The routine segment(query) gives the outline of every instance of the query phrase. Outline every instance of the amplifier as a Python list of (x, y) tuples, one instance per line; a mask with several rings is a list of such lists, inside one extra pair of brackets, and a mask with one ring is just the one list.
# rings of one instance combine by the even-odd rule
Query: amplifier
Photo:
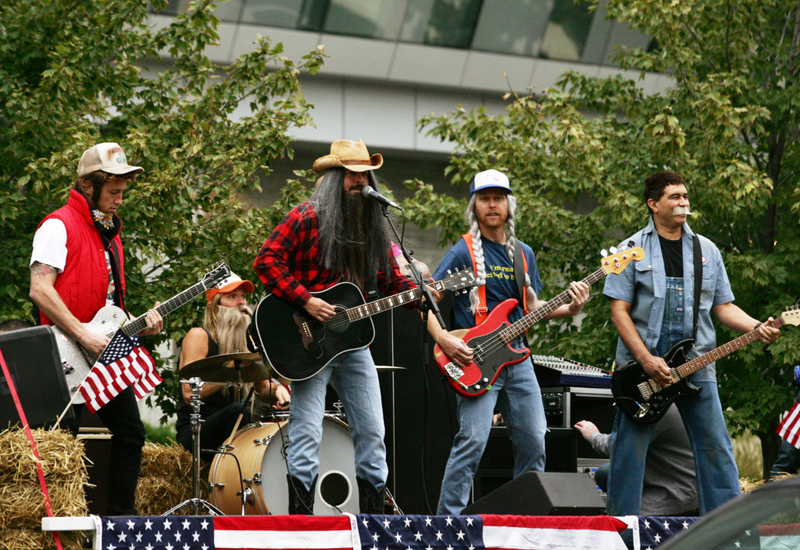
[[(553, 428), (571, 429), (578, 420), (588, 420), (594, 423), (602, 433), (610, 433), (613, 427), (615, 409), (613, 396), (609, 388), (581, 387), (554, 387), (550, 388), (542, 388), (542, 396), (548, 427)], [(582, 436), (578, 435), (577, 448), (577, 458), (601, 458), (591, 447), (591, 446)]]
[[(48, 326), (38, 326), (18, 330), (0, 333), (0, 347), (21, 402), (22, 407), (31, 428), (46, 427), (52, 426), (69, 402), (70, 398), (64, 373), (52, 328)], [(0, 430), (19, 423), (19, 416), (12, 398), (8, 382), (0, 369)], [(61, 423), (63, 427), (70, 426), (75, 418), (71, 406)]]

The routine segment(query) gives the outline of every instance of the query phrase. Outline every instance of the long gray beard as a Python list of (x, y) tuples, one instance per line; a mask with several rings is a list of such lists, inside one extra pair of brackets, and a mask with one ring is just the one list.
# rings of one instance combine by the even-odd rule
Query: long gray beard
[[(217, 313), (216, 338), (220, 355), (243, 352), (248, 351), (246, 337), (246, 330), (252, 317), (252, 310), (246, 306), (236, 307), (230, 307), (219, 305)], [(232, 388), (226, 387), (221, 390), (221, 394), (227, 399), (231, 399), (236, 395)], [(247, 383), (242, 385), (242, 392), (241, 397), (245, 397), (248, 393), (252, 384)]]
[(220, 354), (247, 352), (246, 330), (249, 325), (252, 315), (252, 311), (246, 306), (241, 306), (243, 308), (219, 306), (217, 319), (216, 336)]
[(368, 233), (367, 228), (369, 224), (368, 213), (364, 207), (364, 198), (360, 195), (345, 194), (343, 200), (343, 216), (345, 221), (343, 229), (343, 244), (342, 248), (343, 262), (347, 279), (363, 289), (366, 275), (366, 261)]

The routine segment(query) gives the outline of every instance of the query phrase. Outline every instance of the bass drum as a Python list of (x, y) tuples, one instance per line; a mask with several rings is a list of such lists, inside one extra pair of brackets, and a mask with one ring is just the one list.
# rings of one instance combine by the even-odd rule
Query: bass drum
[[(210, 501), (226, 515), (239, 515), (243, 513), (241, 493), (243, 489), (246, 497), (244, 515), (288, 515), (288, 496), (287, 467), (285, 459), (285, 448), (288, 444), (288, 420), (277, 420), (273, 422), (255, 424), (246, 426), (235, 434), (228, 453), (216, 455), (212, 463), (209, 476), (210, 486)], [(319, 470), (315, 492), (314, 515), (337, 515), (343, 512), (359, 513), (358, 492), (355, 470), (354, 448), (347, 425), (332, 414), (326, 414), (323, 420), (323, 434), (319, 452)]]

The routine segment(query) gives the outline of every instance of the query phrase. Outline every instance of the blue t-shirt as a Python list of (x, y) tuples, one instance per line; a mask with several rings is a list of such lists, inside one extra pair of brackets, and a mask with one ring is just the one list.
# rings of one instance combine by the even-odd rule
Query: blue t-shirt
[[(505, 246), (481, 236), (484, 253), (486, 276), (486, 296), (487, 306), (490, 312), (501, 302), (511, 298), (520, 300), (513, 265), (508, 256)], [(471, 268), (473, 262), (463, 237), (446, 253), (433, 275), (434, 280), (446, 279), (448, 270), (454, 272), (464, 267)], [(455, 315), (454, 328), (458, 330), (475, 327), (475, 316), (469, 309), (470, 304), (468, 292), (454, 297), (453, 311)], [(534, 253), (530, 247), (520, 241), (521, 247), (527, 261), (528, 272), (533, 288), (537, 294), (544, 288), (537, 269)], [(513, 323), (524, 315), (521, 304), (509, 314), (508, 320)]]

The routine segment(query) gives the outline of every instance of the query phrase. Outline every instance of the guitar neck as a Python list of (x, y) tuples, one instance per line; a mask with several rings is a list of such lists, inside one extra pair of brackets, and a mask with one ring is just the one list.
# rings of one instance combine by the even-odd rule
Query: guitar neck
[[(184, 291), (166, 301), (155, 308), (159, 313), (163, 317), (187, 303), (205, 291), (206, 287), (202, 280)], [(146, 314), (142, 314), (134, 320), (130, 321), (123, 326), (123, 332), (129, 337), (138, 333), (146, 327)]]
[(412, 289), (390, 296), (386, 297), (351, 308), (346, 311), (348, 317), (350, 321), (354, 321), (375, 315), (382, 312), (420, 299), (423, 292), (419, 289)]
[[(755, 329), (709, 352), (687, 362), (673, 369), (678, 375), (682, 379), (712, 363), (722, 358), (755, 341), (758, 337), (759, 330)], [(772, 327), (779, 328), (786, 324), (782, 317), (774, 320), (770, 323)]]
[[(565, 290), (538, 308), (531, 312), (512, 324), (501, 332), (501, 337), (506, 343), (510, 342), (520, 335), (524, 333), (535, 324), (539, 322), (561, 306), (569, 302), (570, 298), (568, 290)], [(604, 269), (600, 268), (588, 276), (581, 281), (590, 286), (605, 277), (607, 273)]]

